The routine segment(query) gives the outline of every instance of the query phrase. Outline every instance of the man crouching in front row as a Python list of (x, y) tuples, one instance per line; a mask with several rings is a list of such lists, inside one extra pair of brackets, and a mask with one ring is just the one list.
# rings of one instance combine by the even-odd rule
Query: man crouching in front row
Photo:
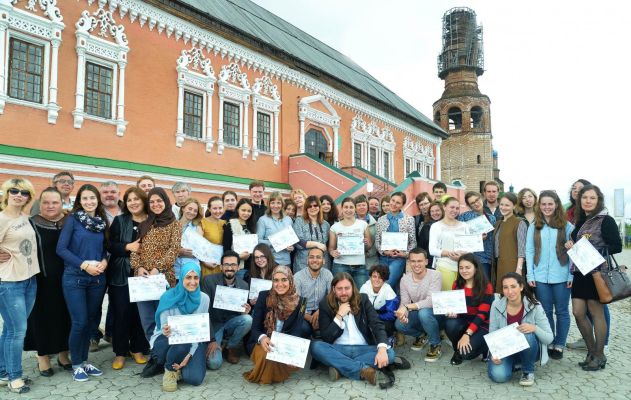
[(352, 278), (348, 273), (342, 272), (336, 274), (331, 284), (332, 289), (319, 305), (320, 314), (319, 319), (320, 330), (323, 341), (312, 342), (311, 350), (313, 358), (329, 367), (329, 375), (333, 380), (337, 380), (340, 374), (354, 380), (364, 380), (373, 385), (379, 382), (381, 388), (391, 387), (394, 382), (394, 376), (388, 366), (398, 369), (405, 369), (410, 368), (410, 364), (403, 358), (395, 355), (394, 350), (387, 345), (387, 338), (383, 323), (376, 312), (365, 294), (360, 294)]

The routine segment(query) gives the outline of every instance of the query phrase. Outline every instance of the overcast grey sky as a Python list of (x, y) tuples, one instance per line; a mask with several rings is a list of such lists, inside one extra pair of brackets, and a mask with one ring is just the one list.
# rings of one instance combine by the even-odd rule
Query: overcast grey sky
[(437, 76), (436, 60), (441, 48), (441, 26), (443, 13), (452, 7), (464, 6), (473, 8), (484, 29), (485, 73), (479, 79), (480, 90), (490, 97), (494, 146), (498, 151), (502, 179), (517, 190), (525, 186), (536, 190), (555, 189), (566, 198), (571, 183), (581, 176), (601, 186), (608, 200), (613, 199), (613, 188), (626, 188), (626, 198), (631, 198), (631, 163), (626, 156), (631, 150), (629, 135), (630, 114), (626, 112), (631, 86), (629, 76), (629, 42), (628, 17), (631, 13), (631, 2), (584, 2), (532, 0), (528, 2), (492, 1), (344, 0), (255, 0), (255, 2), (351, 58), (397, 94), (428, 116), (432, 116), (432, 103), (442, 95), (443, 83)]

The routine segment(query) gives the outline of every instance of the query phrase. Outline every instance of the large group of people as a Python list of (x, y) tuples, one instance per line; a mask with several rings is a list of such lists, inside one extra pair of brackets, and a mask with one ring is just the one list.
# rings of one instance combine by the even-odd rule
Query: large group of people
[[(622, 246), (616, 222), (607, 214), (601, 189), (582, 178), (573, 183), (567, 210), (554, 190), (501, 193), (496, 182), (486, 182), (483, 193), (466, 192), (464, 206), (438, 181), (432, 193), (420, 192), (406, 212), (407, 197), (400, 191), (380, 199), (363, 195), (335, 200), (328, 195), (316, 196), (296, 188), (288, 198), (274, 191), (264, 200), (265, 186), (262, 181), (251, 181), (249, 199), (229, 190), (202, 203), (192, 195), (191, 185), (178, 181), (169, 193), (145, 175), (121, 195), (117, 182), (82, 185), (73, 197), (74, 176), (66, 170), (53, 176), (52, 185), (37, 195), (29, 180), (18, 177), (3, 182), (0, 218), (0, 315), (4, 321), (0, 343), (0, 378), (12, 393), (26, 393), (34, 382), (23, 374), (22, 351), (36, 351), (39, 373), (45, 378), (55, 374), (50, 357), (78, 383), (103, 375), (103, 371), (89, 360), (90, 351), (98, 351), (100, 339), (112, 342), (112, 370), (123, 370), (128, 357), (143, 365), (142, 378), (163, 374), (162, 390), (175, 392), (179, 383), (201, 385), (208, 370), (221, 369), (223, 362), (238, 363), (243, 352), (249, 356), (254, 366), (242, 376), (251, 383), (267, 384), (286, 381), (297, 368), (268, 359), (273, 331), (311, 340), (311, 368), (326, 367), (332, 381), (344, 377), (387, 388), (395, 384), (395, 370), (411, 368), (410, 362), (395, 352), (412, 337), (411, 350), (419, 351), (428, 346), (423, 360), (433, 363), (441, 358), (443, 336), (452, 342), (451, 365), (481, 357), (487, 362), (489, 378), (495, 383), (510, 381), (516, 364), (521, 365), (520, 385), (533, 385), (536, 361), (562, 360), (570, 326), (569, 302), (588, 354), (579, 366), (588, 372), (605, 368), (610, 324), (608, 308), (600, 303), (591, 273), (584, 276), (568, 257), (568, 250), (583, 237), (605, 256), (620, 252)], [(170, 317), (208, 313), (209, 341), (170, 345)], [(510, 356), (499, 358), (489, 351), (484, 335), (517, 322), (530, 347)], [(232, 288), (248, 290), (255, 279), (271, 281), (269, 288), (249, 297), (239, 312), (215, 306), (216, 293)], [(162, 274), (168, 286), (159, 300), (130, 302), (131, 277), (145, 277)], [(470, 234), (469, 221), (483, 216), (494, 229), (482, 235), (483, 250), (470, 253), (456, 247), (456, 236)], [(431, 294), (452, 290), (464, 291), (466, 313), (435, 314)], [(190, 244), (190, 234), (224, 248), (220, 260), (209, 262), (197, 259)], [(270, 236), (292, 227), (299, 241), (284, 248), (274, 248)], [(236, 236), (251, 235), (259, 242), (250, 252), (235, 248)], [(399, 249), (384, 245), (387, 232), (406, 237)], [(99, 328), (105, 293), (109, 298), (104, 332)]]

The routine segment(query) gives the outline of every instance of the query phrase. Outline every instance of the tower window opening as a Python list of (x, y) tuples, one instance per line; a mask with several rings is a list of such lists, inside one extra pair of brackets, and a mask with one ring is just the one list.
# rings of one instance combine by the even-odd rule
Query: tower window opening
[(448, 110), (449, 123), (449, 130), (458, 130), (462, 128), (462, 114), (461, 110), (457, 107), (453, 107)]
[(471, 113), (471, 119), (470, 123), (471, 128), (482, 128), (482, 122), (483, 112), (482, 108), (478, 106), (474, 106), (471, 110), (470, 115)]

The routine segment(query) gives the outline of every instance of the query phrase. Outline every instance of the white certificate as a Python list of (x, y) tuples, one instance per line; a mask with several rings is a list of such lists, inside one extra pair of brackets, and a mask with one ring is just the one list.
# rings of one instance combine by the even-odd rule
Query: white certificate
[(210, 242), (198, 233), (187, 230), (184, 233), (182, 237), (182, 247), (191, 249), (194, 257), (203, 262), (215, 264), (220, 264), (223, 253), (223, 246), (214, 244)]
[(494, 228), (488, 220), (485, 215), (481, 215), (477, 217), (465, 222), (469, 225), (469, 230), (471, 234), (477, 234), (481, 235), (490, 232), (494, 230)]
[(249, 292), (249, 299), (258, 298), (260, 292), (266, 290), (270, 290), (272, 287), (272, 281), (270, 280), (261, 279), (255, 278), (251, 278)]
[(240, 254), (244, 252), (253, 253), (255, 247), (258, 243), (258, 235), (254, 234), (244, 234), (242, 235), (233, 235), (233, 249), (236, 253)]
[(151, 275), (139, 277), (128, 277), (128, 283), (130, 302), (137, 302), (159, 300), (161, 296), (166, 290), (168, 286), (169, 286), (164, 274), (160, 274), (156, 275)]
[(217, 285), (214, 299), (213, 308), (227, 310), (229, 311), (242, 312), (246, 311), (244, 305), (247, 304), (249, 291), (244, 289), (230, 288), (225, 286)]
[(365, 253), (364, 246), (364, 237), (355, 235), (341, 235), (337, 237), (337, 249), (341, 255), (361, 255)]
[(433, 312), (435, 315), (454, 314), (467, 314), (467, 309), (464, 289), (460, 290), (450, 290), (431, 293), (433, 308)]
[(523, 333), (517, 331), (518, 323), (514, 323), (505, 327), (485, 335), (484, 338), (487, 344), (492, 357), (501, 359), (519, 352), (525, 349), (529, 348), (529, 344)]
[(463, 251), (471, 253), (484, 251), (482, 235), (478, 234), (470, 234), (466, 235), (460, 234), (455, 234), (453, 242), (453, 251)]
[(308, 352), (309, 352), (310, 340), (274, 331), (271, 336), (272, 351), (266, 354), (266, 359), (293, 366), (300, 368), (304, 368)]
[(200, 313), (198, 314), (168, 316), (167, 323), (171, 331), (168, 341), (169, 345), (179, 344), (194, 343), (209, 342), (210, 338), (209, 313)]
[(573, 262), (583, 275), (589, 274), (592, 270), (605, 262), (605, 260), (599, 252), (594, 247), (587, 238), (583, 237), (573, 245), (573, 246), (567, 253)]
[(396, 250), (407, 251), (408, 243), (408, 232), (383, 232), (381, 240), (381, 251), (392, 250)]
[(276, 252), (279, 252), (284, 250), (288, 247), (296, 244), (299, 240), (295, 232), (291, 226), (289, 226), (269, 236), (269, 240), (273, 247)]

